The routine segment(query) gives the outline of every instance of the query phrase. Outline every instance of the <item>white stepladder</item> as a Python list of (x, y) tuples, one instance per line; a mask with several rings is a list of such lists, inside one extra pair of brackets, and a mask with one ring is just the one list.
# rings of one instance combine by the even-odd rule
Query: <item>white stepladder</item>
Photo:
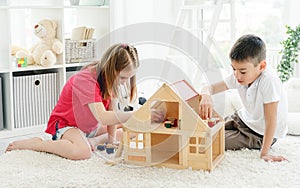
[[(182, 6), (179, 11), (176, 21), (176, 25), (179, 30), (185, 29), (184, 30), (191, 33), (194, 37), (193, 39), (197, 39), (197, 44), (186, 44), (184, 50), (191, 52), (192, 50), (194, 60), (201, 62), (207, 62), (214, 58), (214, 62), (216, 62), (218, 67), (222, 67), (227, 72), (231, 71), (230, 63), (229, 65), (227, 55), (223, 52), (218, 39), (216, 38), (216, 34), (224, 31), (227, 34), (221, 38), (232, 43), (235, 38), (235, 0), (184, 0)], [(201, 65), (202, 72), (193, 73), (195, 71), (195, 67), (181, 63), (184, 61), (191, 61), (183, 58), (170, 46), (169, 52), (166, 58), (166, 62), (173, 62), (182, 68), (184, 72), (192, 73), (189, 75), (191, 84), (197, 89), (198, 89), (199, 80), (202, 79), (203, 72), (207, 72), (206, 69), (214, 69), (215, 64), (207, 64), (208, 67)], [(182, 35), (177, 33), (179, 31), (174, 30), (170, 44), (177, 40), (186, 41), (191, 39), (182, 38), (178, 39)], [(168, 64), (167, 63), (162, 72), (168, 72)], [(209, 57), (212, 53), (214, 57)], [(193, 49), (186, 50), (191, 47)]]

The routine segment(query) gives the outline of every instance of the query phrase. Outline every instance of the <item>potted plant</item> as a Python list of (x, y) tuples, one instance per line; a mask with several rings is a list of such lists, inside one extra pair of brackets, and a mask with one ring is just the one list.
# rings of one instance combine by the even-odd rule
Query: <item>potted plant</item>
[(280, 43), (283, 45), (283, 49), (280, 52), (282, 55), (280, 62), (277, 66), (277, 71), (282, 82), (289, 80), (289, 78), (293, 75), (294, 67), (294, 63), (298, 63), (299, 48), (300, 34), (300, 25), (299, 25), (294, 29), (289, 26), (286, 26), (287, 31), (285, 32), (288, 36), (288, 38)]

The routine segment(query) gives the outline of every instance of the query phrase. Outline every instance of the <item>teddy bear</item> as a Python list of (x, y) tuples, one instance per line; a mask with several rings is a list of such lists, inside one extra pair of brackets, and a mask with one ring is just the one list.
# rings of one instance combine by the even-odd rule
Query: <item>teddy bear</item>
[(55, 55), (61, 54), (63, 51), (63, 46), (62, 42), (58, 39), (56, 38), (56, 34), (57, 24), (54, 20), (44, 19), (40, 21), (34, 27), (34, 34), (41, 40), (35, 44), (29, 51), (27, 50), (20, 50), (16, 52), (16, 58), (27, 58), (27, 61), (28, 65), (33, 65), (50, 66), (54, 65), (57, 61), (57, 56)]

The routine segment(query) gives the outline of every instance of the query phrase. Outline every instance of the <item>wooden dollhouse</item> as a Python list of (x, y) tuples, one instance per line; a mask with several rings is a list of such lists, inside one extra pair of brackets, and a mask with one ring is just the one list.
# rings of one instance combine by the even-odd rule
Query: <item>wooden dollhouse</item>
[[(210, 127), (208, 121), (201, 119), (197, 112), (201, 96), (184, 80), (171, 84), (163, 84), (147, 101), (140, 109), (136, 111), (130, 119), (124, 124), (123, 143), (124, 161), (129, 164), (148, 166), (162, 166), (179, 169), (184, 168), (201, 169), (211, 171), (219, 164), (224, 155), (224, 122), (221, 117), (214, 113), (215, 118), (219, 121), (210, 122)], [(162, 110), (165, 114), (165, 121), (162, 123), (151, 123), (150, 111), (153, 109)]]

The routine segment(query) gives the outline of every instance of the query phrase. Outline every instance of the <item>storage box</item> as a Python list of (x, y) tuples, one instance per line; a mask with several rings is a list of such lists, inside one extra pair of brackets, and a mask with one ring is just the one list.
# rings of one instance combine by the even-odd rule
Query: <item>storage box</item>
[(72, 63), (81, 62), (85, 62), (94, 60), (95, 56), (95, 39), (87, 40), (81, 40), (73, 41), (75, 40), (66, 39), (65, 42), (65, 59), (66, 63)]
[(4, 129), (4, 125), (3, 118), (4, 120), (3, 116), (4, 116), (3, 112), (3, 108), (2, 95), (2, 79), (0, 76), (0, 130)]
[(79, 67), (67, 67), (66, 70), (66, 80), (67, 80), (72, 76), (81, 70), (82, 66), (77, 66)]
[(15, 122), (14, 127), (15, 129), (22, 128), (32, 127), (46, 124), (54, 107), (57, 102), (59, 94), (58, 81), (58, 75), (57, 70), (49, 71), (47, 72), (37, 71), (17, 72), (13, 74), (13, 89), (14, 97), (13, 95), (14, 109), (14, 118)]

